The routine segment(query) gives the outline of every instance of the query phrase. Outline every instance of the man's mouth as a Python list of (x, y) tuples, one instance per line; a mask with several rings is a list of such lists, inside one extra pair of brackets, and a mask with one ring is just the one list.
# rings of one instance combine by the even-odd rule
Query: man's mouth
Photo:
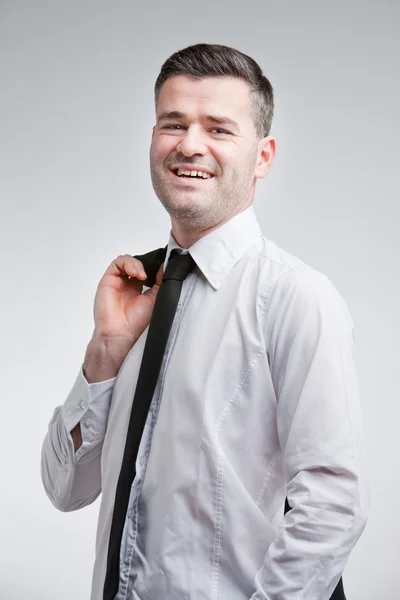
[(170, 169), (177, 177), (184, 179), (201, 180), (211, 179), (215, 176), (205, 171), (197, 170), (193, 170), (177, 168)]

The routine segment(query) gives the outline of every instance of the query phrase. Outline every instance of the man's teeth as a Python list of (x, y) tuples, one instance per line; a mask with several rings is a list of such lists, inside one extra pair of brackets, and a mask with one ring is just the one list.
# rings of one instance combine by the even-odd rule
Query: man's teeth
[(201, 177), (205, 179), (208, 179), (212, 177), (211, 175), (205, 172), (193, 170), (193, 171), (178, 169), (177, 174), (179, 176), (185, 175), (187, 176), (196, 177)]

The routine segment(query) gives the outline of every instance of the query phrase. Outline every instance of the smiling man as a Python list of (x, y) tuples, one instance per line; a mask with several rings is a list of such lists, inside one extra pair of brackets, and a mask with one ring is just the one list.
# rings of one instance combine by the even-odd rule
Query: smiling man
[[(191, 246), (201, 236), (208, 233), (248, 207), (253, 203), (256, 179), (265, 176), (272, 162), (275, 152), (275, 139), (258, 130), (252, 109), (248, 82), (231, 76), (194, 79), (184, 75), (176, 75), (167, 79), (159, 90), (157, 100), (157, 123), (154, 128), (150, 154), (152, 182), (157, 196), (171, 216), (173, 233), (178, 242), (185, 247)], [(270, 97), (269, 113), (272, 113), (272, 90), (265, 81), (264, 85)]]
[(42, 448), (42, 481), (52, 503), (61, 511), (72, 511), (91, 504), (102, 492), (97, 534), (91, 600), (324, 600), (345, 598), (341, 578), (348, 556), (365, 527), (369, 498), (366, 480), (362, 422), (354, 357), (354, 324), (342, 296), (325, 275), (284, 250), (262, 234), (253, 206), (256, 181), (268, 173), (275, 155), (275, 141), (270, 132), (273, 110), (273, 88), (254, 60), (235, 49), (220, 45), (198, 44), (175, 53), (164, 63), (155, 85), (156, 118), (150, 150), (151, 176), (155, 193), (172, 218), (167, 246), (141, 256), (121, 255), (111, 262), (99, 283), (94, 304), (95, 327), (80, 371), (66, 401), (54, 411)]

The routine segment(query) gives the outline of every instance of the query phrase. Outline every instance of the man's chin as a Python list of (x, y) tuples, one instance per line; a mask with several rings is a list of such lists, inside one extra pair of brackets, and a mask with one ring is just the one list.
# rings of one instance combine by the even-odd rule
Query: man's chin
[(182, 221), (195, 220), (202, 217), (210, 212), (210, 199), (201, 198), (197, 195), (186, 194), (183, 198), (179, 193), (173, 198), (163, 199), (159, 198), (164, 207), (171, 216), (178, 220)]
[(192, 208), (197, 207), (204, 210), (205, 205), (210, 205), (210, 197), (204, 197), (199, 194), (195, 193), (187, 193), (183, 194), (179, 193), (174, 194), (173, 198), (169, 197), (160, 200), (168, 210), (169, 207), (173, 210), (179, 210), (187, 208)]

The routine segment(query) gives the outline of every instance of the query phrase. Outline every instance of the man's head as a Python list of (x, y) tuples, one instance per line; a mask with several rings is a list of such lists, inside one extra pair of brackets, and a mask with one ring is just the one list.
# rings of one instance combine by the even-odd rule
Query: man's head
[[(265, 176), (272, 162), (275, 152), (275, 141), (269, 134), (273, 112), (273, 89), (255, 61), (237, 50), (221, 45), (198, 44), (174, 53), (163, 65), (155, 85), (156, 118), (150, 151), (151, 176), (155, 192), (172, 218), (173, 230), (200, 232), (205, 231), (230, 219), (252, 203), (256, 180)], [(178, 167), (191, 172), (203, 170), (203, 177), (196, 178), (176, 172)]]

